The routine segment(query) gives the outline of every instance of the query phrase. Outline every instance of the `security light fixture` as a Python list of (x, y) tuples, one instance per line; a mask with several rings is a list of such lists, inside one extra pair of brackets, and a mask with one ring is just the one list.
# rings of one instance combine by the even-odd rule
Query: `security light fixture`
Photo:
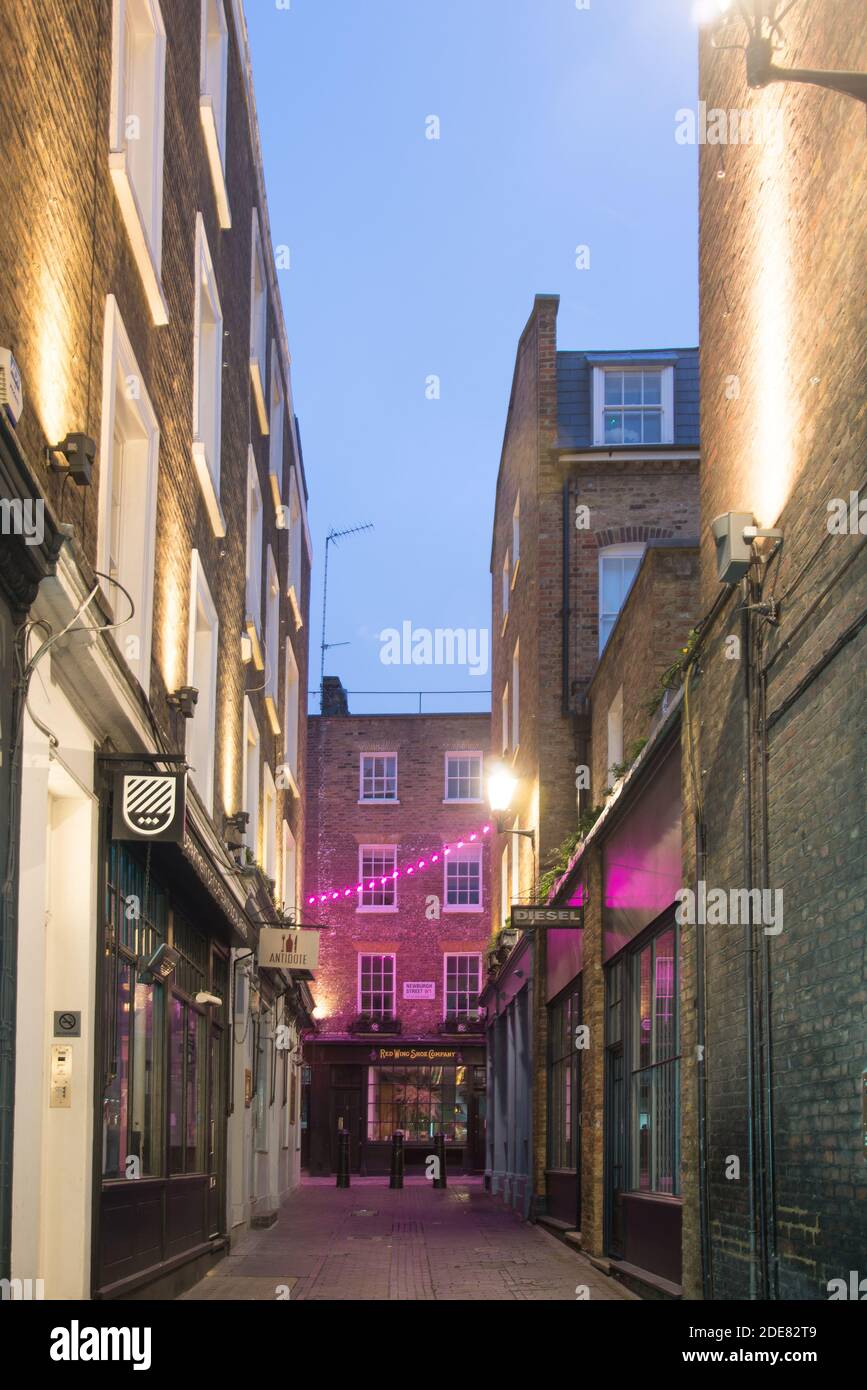
[(498, 766), (490, 774), (488, 780), (488, 799), (491, 810), (495, 813), (504, 813), (509, 810), (517, 784), (517, 780), (511, 772), (504, 766)]
[(183, 686), (176, 691), (169, 693), (166, 698), (169, 706), (179, 711), (185, 719), (193, 718), (199, 693), (195, 687), (189, 686)]
[[(867, 104), (867, 74), (853, 71), (834, 71), (777, 67), (772, 59), (779, 46), (774, 40), (783, 40), (782, 21), (803, 0), (749, 0), (701, 0), (695, 11), (699, 22), (710, 23), (714, 29), (713, 47), (721, 49), (737, 49), (745, 53), (747, 83), (752, 89), (763, 88), (773, 82), (792, 82), (814, 85), (850, 96)], [(739, 22), (747, 28), (747, 44), (717, 42), (717, 34), (721, 36), (729, 26)]]
[(195, 1002), (200, 1005), (205, 1005), (218, 1007), (222, 1007), (223, 1000), (219, 996), (207, 991), (199, 991), (195, 997)]
[(753, 559), (752, 544), (758, 538), (782, 538), (782, 531), (775, 528), (760, 528), (756, 526), (753, 514), (749, 512), (728, 512), (719, 515), (711, 522), (711, 530), (715, 541), (718, 578), (720, 583), (735, 584), (747, 574)]
[(179, 953), (163, 941), (140, 970), (140, 980), (146, 981), (148, 977), (157, 980), (167, 980), (173, 975), (180, 958)]
[(231, 816), (223, 815), (223, 839), (230, 850), (240, 850), (244, 848), (246, 827), (249, 821), (249, 813), (240, 811)]
[(53, 471), (62, 472), (73, 479), (78, 486), (89, 486), (91, 482), (93, 460), (95, 456), (96, 448), (95, 440), (83, 433), (68, 433), (62, 442), (48, 448), (47, 452), (49, 464)]

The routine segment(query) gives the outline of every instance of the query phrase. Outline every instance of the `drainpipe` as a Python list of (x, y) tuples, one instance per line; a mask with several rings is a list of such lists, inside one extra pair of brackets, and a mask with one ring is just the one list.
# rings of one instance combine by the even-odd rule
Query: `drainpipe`
[[(775, 1148), (772, 1067), (771, 968), (770, 956), (771, 944), (769, 936), (764, 933), (762, 958), (762, 990), (764, 1001), (763, 1031), (764, 1035), (763, 1060), (764, 1064), (765, 1142), (766, 1220), (765, 1240), (768, 1275), (768, 1298), (779, 1298), (776, 1227)], [(768, 770), (769, 758), (766, 725), (767, 701), (767, 673), (762, 671), (759, 686), (759, 752), (761, 831), (761, 870), (763, 887), (770, 887), (769, 852)]]
[(568, 478), (563, 484), (562, 523), (562, 589), (561, 634), (562, 672), (561, 707), (563, 716), (568, 717), (570, 706), (570, 633), (571, 617), (570, 594), (570, 498), (571, 486)]
[[(758, 1131), (760, 1120), (757, 1092), (756, 1047), (755, 972), (752, 912), (748, 911), (747, 920), (743, 925), (743, 940), (745, 963), (746, 1023), (746, 1056), (748, 1103), (747, 1157), (749, 1168), (749, 1188), (750, 1299), (757, 1299), (757, 1262), (759, 1255), (757, 1236), (758, 1208), (763, 1207), (762, 1185), (758, 1180), (757, 1164), (760, 1146)], [(741, 626), (741, 650), (743, 675), (742, 700), (743, 800), (743, 886), (749, 894), (753, 887), (752, 778), (751, 756), (752, 748), (751, 713), (751, 633), (749, 609), (749, 580), (745, 578), (742, 589)]]
[[(703, 923), (696, 923), (696, 939), (697, 1034), (702, 1048), (701, 1060), (698, 1064), (698, 1134), (699, 1156), (699, 1202), (702, 1294), (705, 1301), (713, 1299), (713, 1255), (710, 1234), (710, 1205), (707, 1169), (707, 1099), (706, 1076), (707, 1065), (704, 1048), (706, 1028), (706, 988), (705, 931)], [(706, 881), (707, 852), (705, 827), (702, 821), (696, 823), (696, 881)]]

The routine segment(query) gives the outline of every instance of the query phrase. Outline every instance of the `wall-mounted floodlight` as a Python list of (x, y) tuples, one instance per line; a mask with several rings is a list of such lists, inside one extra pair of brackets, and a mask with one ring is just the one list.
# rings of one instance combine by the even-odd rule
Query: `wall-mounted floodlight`
[(717, 572), (720, 583), (733, 584), (739, 582), (749, 570), (753, 558), (752, 545), (757, 538), (782, 538), (782, 531), (776, 528), (760, 528), (756, 526), (754, 514), (747, 512), (729, 512), (718, 515), (710, 524), (716, 547)]

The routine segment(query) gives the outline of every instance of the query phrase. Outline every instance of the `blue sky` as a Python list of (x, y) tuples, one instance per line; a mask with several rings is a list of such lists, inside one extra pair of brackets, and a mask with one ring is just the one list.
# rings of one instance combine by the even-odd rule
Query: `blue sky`
[[(293, 392), (302, 432), (315, 560), (311, 618), (311, 689), (318, 684), (324, 542), (327, 531), (373, 521), (376, 530), (332, 546), (329, 571), (328, 641), (347, 641), (327, 654), (326, 674), (338, 674), (349, 690), (396, 693), (350, 700), (353, 712), (412, 711), (418, 705), (397, 691), (488, 690), (491, 681), (457, 666), (382, 665), (380, 633), (409, 621), (417, 628), (489, 629), (491, 584), (488, 566), (494, 490), (517, 341), (537, 292), (560, 293), (559, 348), (686, 346), (697, 342), (697, 150), (674, 142), (675, 111), (696, 103), (697, 47), (690, 0), (590, 0), (589, 10), (566, 0), (297, 0), (279, 10), (275, 0), (246, 0), (273, 240), (290, 247), (292, 267), (279, 273), (293, 364)], [(424, 709), (487, 709), (487, 695), (427, 697)], [(575, 269), (575, 247), (590, 245), (590, 271)], [(439, 117), (440, 139), (426, 139), (426, 120)], [(426, 381), (439, 376), (440, 399), (427, 399)]]

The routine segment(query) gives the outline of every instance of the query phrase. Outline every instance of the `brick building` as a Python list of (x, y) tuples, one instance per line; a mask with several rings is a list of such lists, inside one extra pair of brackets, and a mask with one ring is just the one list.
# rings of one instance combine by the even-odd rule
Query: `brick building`
[[(491, 562), (493, 585), (493, 754), (515, 780), (515, 793), (503, 828), (515, 832), (498, 837), (499, 872), (494, 875), (493, 927), (502, 933), (485, 999), (490, 1023), (512, 1012), (513, 1023), (499, 1028), (506, 1059), (497, 1057), (496, 1035), (489, 1038), (494, 1086), (490, 1107), (488, 1168), (492, 1187), (522, 1209), (576, 1227), (582, 1200), (602, 1202), (601, 1156), (581, 1187), (581, 1080), (568, 1041), (583, 1010), (601, 1010), (602, 939), (597, 937), (598, 958), (582, 972), (580, 931), (535, 932), (531, 949), (510, 924), (510, 903), (537, 901), (540, 881), (545, 892), (563, 869), (613, 775), (610, 769), (635, 757), (630, 745), (643, 736), (642, 703), (685, 642), (695, 615), (695, 551), (698, 523), (698, 350), (559, 351), (556, 337), (557, 297), (539, 295), (519, 344), (497, 486)], [(498, 1067), (507, 1086), (509, 1075), (526, 1076), (530, 1112), (517, 1128), (495, 1092)], [(599, 1108), (602, 1099), (587, 1079), (583, 1104)], [(622, 628), (626, 597), (641, 620)], [(634, 634), (639, 652), (623, 655), (624, 630)]]
[(490, 834), (483, 774), (490, 735), (489, 715), (349, 715), (343, 691), (325, 704), (326, 713), (308, 718), (307, 838), (304, 919), (321, 925), (315, 1031), (304, 1046), (309, 1069), (308, 1143), (310, 1172), (327, 1173), (334, 1169), (338, 1128), (350, 1131), (352, 1169), (372, 1173), (388, 1171), (390, 1138), (397, 1129), (404, 1131), (408, 1166), (422, 1165), (440, 1128), (446, 1136), (449, 1165), (472, 1172), (484, 1167), (485, 1076), (483, 1027), (478, 1009), (483, 957), (489, 938)]
[[(702, 637), (690, 693), (696, 776), (685, 775), (685, 884), (732, 890), (768, 889), (782, 895), (780, 921), (698, 927), (684, 950), (684, 1287), (691, 1297), (825, 1299), (829, 1282), (863, 1266), (867, 1218), (863, 1128), (865, 991), (864, 698), (867, 557), (864, 546), (865, 396), (865, 187), (853, 172), (864, 158), (864, 105), (844, 95), (786, 81), (751, 90), (741, 52), (716, 50), (705, 33), (700, 48), (700, 95), (709, 108), (749, 111), (769, 133), (766, 139), (722, 151), (702, 147), (700, 161), (702, 416)], [(775, 62), (782, 68), (864, 71), (867, 65), (863, 7), (854, 0), (825, 0), (818, 6), (794, 6), (782, 22)], [(782, 542), (758, 541), (747, 577), (729, 586), (720, 583), (710, 523), (731, 510), (782, 531)], [(748, 31), (737, 23), (724, 41), (744, 44)]]
[[(310, 555), (304, 474), (291, 391), (290, 361), (272, 250), (243, 9), (235, 0), (160, 6), (157, 0), (81, 0), (51, 9), (13, 3), (0, 111), (7, 138), (0, 183), (4, 211), (0, 343), (14, 353), (23, 386), (23, 410), (3, 419), (3, 452), (16, 458), (46, 519), (46, 545), (63, 538), (17, 611), (27, 622), (4, 649), (4, 674), (15, 693), (11, 755), (21, 788), (16, 882), (4, 901), (2, 979), (3, 1271), (43, 1279), (48, 1298), (109, 1297), (175, 1289), (220, 1255), (236, 1228), (271, 1216), (300, 1171), (299, 1050), (293, 1045), (274, 1061), (275, 1030), (282, 1022), (295, 1044), (313, 1006), (306, 984), (255, 966), (259, 923), (294, 913), (301, 869)], [(188, 765), (188, 777), (162, 784), (158, 794), (187, 800), (174, 840), (148, 839), (158, 818), (112, 820), (115, 774), (174, 775)], [(80, 1032), (67, 1039), (51, 1025), (57, 1011), (77, 1015)], [(4, 571), (17, 539), (3, 534)]]

